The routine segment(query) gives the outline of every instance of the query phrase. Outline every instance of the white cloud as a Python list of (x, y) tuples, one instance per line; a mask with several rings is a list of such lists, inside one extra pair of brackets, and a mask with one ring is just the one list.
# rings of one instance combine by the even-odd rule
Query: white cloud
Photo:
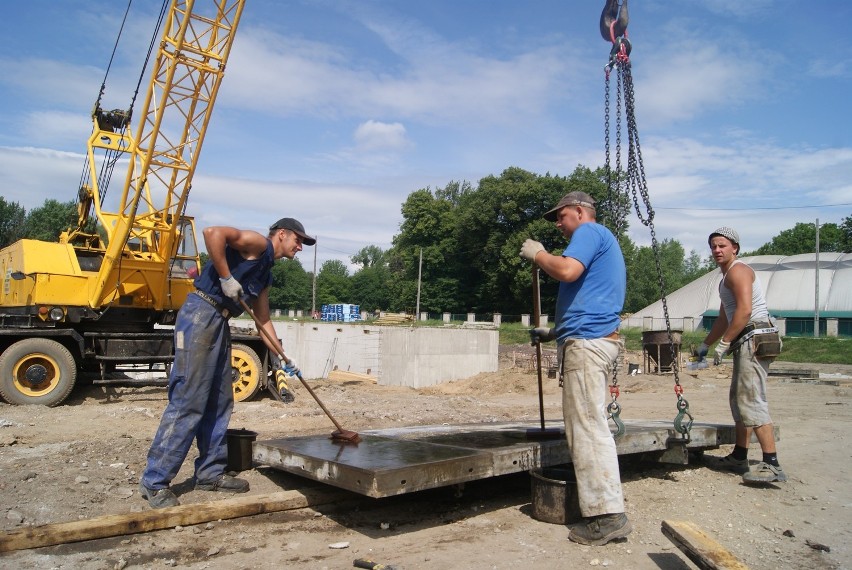
[(405, 126), (398, 122), (390, 123), (385, 123), (373, 120), (368, 120), (357, 127), (353, 135), (358, 151), (393, 150), (403, 150), (411, 146), (411, 142), (407, 138)]
[(445, 45), (441, 52), (426, 58), (414, 53), (398, 53), (399, 60), (392, 66), (353, 60), (342, 48), (278, 35), (267, 30), (255, 29), (245, 32), (235, 46), (229, 64), (229, 76), (223, 86), (222, 102), (227, 105), (260, 109), (279, 116), (288, 116), (296, 113), (318, 117), (377, 116), (412, 118), (434, 124), (523, 122), (524, 118), (541, 114), (547, 107), (571, 92), (569, 81), (577, 56), (565, 45), (544, 46), (503, 60), (479, 56), (465, 51), (463, 46)]
[(0, 83), (10, 86), (19, 98), (34, 99), (61, 106), (65, 109), (82, 107), (90, 109), (98, 94), (97, 89), (103, 77), (103, 71), (93, 66), (85, 65), (76, 65), (64, 61), (35, 58), (24, 58), (18, 59), (0, 58)]
[(61, 148), (75, 148), (84, 149), (84, 134), (91, 131), (91, 117), (84, 113), (73, 113), (58, 111), (46, 111), (31, 112), (25, 119), (24, 130), (29, 136), (29, 143), (36, 145), (48, 145)]

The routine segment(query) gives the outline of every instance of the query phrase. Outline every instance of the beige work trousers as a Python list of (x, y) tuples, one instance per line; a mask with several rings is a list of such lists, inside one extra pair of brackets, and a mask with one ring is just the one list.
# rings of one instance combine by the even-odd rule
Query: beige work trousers
[(563, 412), (566, 437), (575, 472), (581, 514), (585, 517), (625, 512), (616, 446), (608, 424), (606, 409), (606, 402), (608, 379), (619, 353), (620, 344), (619, 340), (601, 339), (588, 340), (580, 339), (569, 339), (562, 345)]

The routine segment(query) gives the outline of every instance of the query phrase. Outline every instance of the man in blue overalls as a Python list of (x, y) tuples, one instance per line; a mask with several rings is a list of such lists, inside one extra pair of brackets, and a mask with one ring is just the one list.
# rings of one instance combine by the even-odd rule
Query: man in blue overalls
[[(272, 279), (271, 270), (275, 261), (284, 257), (291, 259), (306, 245), (314, 245), (316, 240), (307, 235), (302, 224), (293, 218), (283, 218), (271, 226), (267, 237), (254, 231), (225, 227), (209, 227), (203, 230), (204, 242), (210, 259), (194, 282), (197, 290), (188, 296), (177, 316), (174, 333), (175, 355), (169, 378), (169, 400), (147, 457), (147, 465), (140, 480), (140, 494), (153, 508), (176, 506), (180, 503), (169, 485), (178, 472), (195, 439), (199, 454), (194, 467), (195, 489), (212, 491), (245, 492), (249, 490), (249, 482), (226, 474), (227, 454), (226, 433), (234, 404), (231, 374), (231, 350), (229, 317), (241, 314), (240, 299), (246, 300), (270, 338), (277, 338), (270, 316), (268, 295)], [(292, 361), (284, 370), (292, 376), (299, 371)], [(282, 349), (272, 345), (262, 333), (262, 338), (275, 355)]]

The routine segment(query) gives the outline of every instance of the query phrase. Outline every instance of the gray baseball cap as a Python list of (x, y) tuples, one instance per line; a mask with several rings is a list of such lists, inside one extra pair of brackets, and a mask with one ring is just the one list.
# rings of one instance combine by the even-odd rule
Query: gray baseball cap
[(587, 193), (580, 191), (574, 191), (565, 195), (554, 208), (546, 212), (543, 216), (544, 219), (552, 222), (556, 221), (559, 210), (567, 206), (580, 206), (594, 210), (595, 210), (595, 200)]

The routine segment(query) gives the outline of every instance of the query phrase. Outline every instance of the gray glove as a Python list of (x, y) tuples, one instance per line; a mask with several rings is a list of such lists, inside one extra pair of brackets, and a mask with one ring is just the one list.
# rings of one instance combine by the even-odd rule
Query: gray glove
[(241, 285), (232, 275), (227, 278), (220, 278), (220, 283), (223, 293), (238, 304), (243, 294), (243, 289)]
[(544, 246), (539, 242), (528, 238), (523, 244), (519, 255), (526, 260), (534, 262), (537, 254), (545, 250)]
[(531, 345), (534, 346), (541, 342), (545, 342), (555, 340), (556, 336), (554, 329), (549, 327), (537, 327), (530, 330)]
[(701, 362), (705, 360), (709, 350), (708, 346), (702, 342), (702, 343), (697, 350), (696, 357), (697, 355), (697, 361)]

